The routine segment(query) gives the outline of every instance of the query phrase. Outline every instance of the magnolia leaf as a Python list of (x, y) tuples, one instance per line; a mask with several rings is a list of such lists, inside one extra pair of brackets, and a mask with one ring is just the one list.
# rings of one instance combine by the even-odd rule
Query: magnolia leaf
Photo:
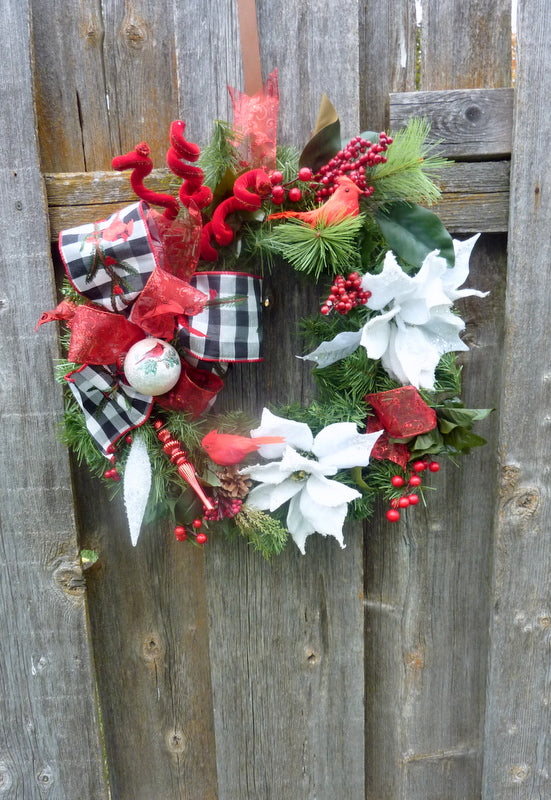
[(444, 439), (438, 429), (434, 429), (424, 434), (422, 434), (416, 437), (410, 449), (412, 459), (427, 454), (436, 455), (444, 449)]
[(468, 454), (472, 448), (486, 444), (486, 439), (463, 428), (456, 428), (452, 433), (445, 437), (445, 442), (447, 449), (454, 451), (458, 453)]
[(360, 344), (362, 331), (346, 331), (336, 335), (331, 341), (323, 342), (312, 352), (304, 356), (296, 356), (304, 360), (308, 360), (316, 362), (318, 368), (324, 368), (338, 361), (355, 352)]
[(457, 427), (468, 428), (469, 430), (473, 423), (485, 419), (491, 413), (493, 409), (475, 409), (453, 408), (442, 408), (437, 410), (439, 421), (439, 426), (443, 433), (447, 433)]
[(415, 204), (400, 201), (386, 204), (376, 212), (376, 220), (389, 246), (398, 257), (414, 267), (420, 268), (427, 255), (436, 250), (440, 251), (441, 256), (445, 258), (449, 267), (453, 267), (455, 262), (455, 256), (452, 238), (436, 214), (425, 208)]
[(314, 173), (318, 171), (320, 167), (327, 163), (339, 150), (341, 146), (340, 123), (337, 113), (329, 99), (324, 93), (322, 99), (314, 132), (311, 138), (306, 144), (299, 158), (299, 167), (310, 167)]
[(146, 445), (141, 434), (136, 433), (134, 437), (126, 463), (124, 473), (123, 493), (132, 544), (136, 546), (144, 517), (152, 482), (152, 469)]

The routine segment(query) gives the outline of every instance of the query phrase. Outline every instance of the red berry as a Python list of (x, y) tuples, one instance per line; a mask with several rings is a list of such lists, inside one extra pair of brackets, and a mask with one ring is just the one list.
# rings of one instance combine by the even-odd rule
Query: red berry
[(111, 444), (107, 447), (106, 452), (109, 454), (113, 454), (116, 450), (116, 449), (115, 445)]
[(127, 435), (125, 438), (125, 442), (128, 444), (132, 444), (133, 440), (132, 436), (131, 435)]
[(427, 464), (423, 461), (415, 461), (413, 464), (413, 469), (417, 472), (421, 472), (425, 470), (427, 466)]
[(400, 517), (400, 512), (396, 509), (389, 509), (386, 513), (386, 517), (389, 522), (395, 522), (399, 521)]
[(196, 540), (198, 544), (204, 544), (207, 542), (207, 538), (206, 534), (202, 533), (200, 533), (196, 535)]
[(419, 497), (417, 494), (413, 493), (407, 496), (410, 505), (417, 505), (419, 502)]
[(187, 538), (187, 534), (186, 530), (184, 526), (179, 525), (174, 528), (174, 532), (175, 538), (179, 541), (185, 541)]
[(107, 479), (108, 479), (112, 478), (114, 471), (113, 469), (108, 469), (103, 473), (103, 477)]
[(420, 486), (422, 482), (421, 476), (417, 475), (412, 475), (409, 480), (409, 485), (412, 486)]
[(276, 204), (280, 204), (284, 201), (285, 195), (285, 189), (281, 186), (275, 186), (272, 190), (272, 201)]
[(433, 461), (428, 464), (428, 469), (432, 472), (438, 472), (440, 469), (440, 465), (437, 461)]
[(294, 187), (289, 190), (288, 196), (290, 201), (293, 202), (299, 202), (302, 198), (302, 193), (300, 189), (296, 187)]
[(119, 481), (121, 477), (119, 473), (118, 473), (115, 468), (112, 472), (111, 479), (115, 481)]
[(192, 523), (193, 528), (198, 529), (202, 527), (202, 520), (197, 518), (198, 519), (194, 519)]
[(304, 167), (299, 170), (298, 175), (299, 180), (304, 181), (310, 181), (312, 178), (312, 171), (309, 167)]
[(327, 315), (330, 313), (331, 309), (327, 304), (324, 304), (321, 308), (320, 310), (323, 315)]
[(399, 499), (398, 504), (399, 508), (405, 508), (409, 506), (410, 502), (408, 496), (404, 496)]
[(391, 478), (391, 482), (392, 486), (397, 487), (401, 487), (405, 484), (404, 478), (398, 475), (396, 475)]
[(280, 184), (283, 180), (283, 173), (280, 171), (273, 171), (270, 177), (270, 180), (273, 186)]
[(124, 289), (119, 285), (115, 285), (113, 288), (113, 293), (116, 295), (121, 295), (124, 293)]

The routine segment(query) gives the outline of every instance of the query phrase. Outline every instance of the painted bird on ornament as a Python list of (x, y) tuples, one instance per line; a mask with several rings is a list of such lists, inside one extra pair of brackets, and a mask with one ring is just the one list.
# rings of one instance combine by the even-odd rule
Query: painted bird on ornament
[(348, 217), (354, 217), (359, 215), (359, 200), (362, 190), (349, 178), (341, 177), (335, 191), (323, 205), (315, 209), (304, 212), (286, 211), (269, 215), (267, 219), (295, 218), (299, 219), (313, 228), (320, 222), (330, 226)]
[(270, 444), (280, 444), (285, 442), (284, 437), (278, 436), (266, 436), (253, 438), (229, 434), (222, 434), (215, 430), (211, 430), (202, 440), (202, 446), (212, 460), (217, 464), (223, 466), (231, 466), (237, 464), (244, 459), (246, 455), (259, 449), (260, 446)]

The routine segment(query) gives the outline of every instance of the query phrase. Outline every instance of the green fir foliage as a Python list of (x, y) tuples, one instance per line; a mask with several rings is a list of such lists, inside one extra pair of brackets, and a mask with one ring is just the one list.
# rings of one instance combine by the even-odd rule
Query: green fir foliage
[(250, 545), (267, 559), (280, 553), (286, 545), (289, 534), (283, 524), (275, 517), (247, 505), (243, 505), (242, 509), (233, 519), (239, 534), (247, 539)]
[(295, 270), (307, 274), (317, 281), (324, 272), (336, 275), (343, 271), (352, 271), (358, 263), (358, 238), (364, 223), (363, 216), (347, 217), (337, 223), (330, 224), (320, 221), (313, 227), (299, 220), (291, 218), (281, 225), (276, 226), (264, 240), (264, 246), (276, 253), (291, 264)]
[(385, 202), (392, 200), (406, 200), (410, 202), (432, 204), (440, 198), (440, 190), (434, 181), (439, 170), (452, 162), (431, 153), (438, 142), (429, 142), (430, 124), (424, 119), (411, 119), (405, 128), (392, 134), (393, 140), (386, 153), (387, 162), (375, 166), (370, 172), (369, 179), (375, 190), (373, 197), (376, 201)]
[(239, 136), (226, 121), (217, 120), (214, 124), (214, 129), (211, 141), (202, 149), (198, 164), (204, 173), (204, 183), (214, 191), (217, 189), (227, 174), (235, 176), (239, 171), (239, 156), (236, 144), (239, 140)]

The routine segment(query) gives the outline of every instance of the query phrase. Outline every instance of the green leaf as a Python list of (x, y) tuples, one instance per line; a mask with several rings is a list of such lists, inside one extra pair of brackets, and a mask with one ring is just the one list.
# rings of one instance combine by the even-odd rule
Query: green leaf
[(340, 149), (341, 144), (340, 127), (340, 122), (337, 118), (337, 120), (324, 127), (309, 140), (302, 151), (299, 160), (299, 167), (310, 167), (315, 174), (320, 167), (327, 163)]
[(420, 267), (428, 254), (435, 250), (439, 250), (442, 257), (446, 258), (449, 268), (454, 266), (455, 258), (452, 238), (436, 214), (423, 207), (413, 204), (399, 201), (386, 204), (376, 212), (376, 220), (389, 246), (398, 257), (414, 267)]
[[(475, 421), (479, 421), (484, 419), (491, 413), (493, 409), (484, 409), (442, 408), (437, 410), (437, 414), (439, 418), (439, 428), (445, 433), (456, 427), (461, 427), (470, 429)], [(443, 430), (445, 425), (448, 430)]]
[(486, 444), (486, 439), (463, 428), (456, 428), (453, 432), (446, 437), (446, 444), (447, 448), (458, 453), (468, 454), (472, 448)]
[(435, 428), (431, 431), (416, 437), (410, 449), (412, 459), (427, 454), (436, 455), (444, 449), (444, 439), (439, 430)]

